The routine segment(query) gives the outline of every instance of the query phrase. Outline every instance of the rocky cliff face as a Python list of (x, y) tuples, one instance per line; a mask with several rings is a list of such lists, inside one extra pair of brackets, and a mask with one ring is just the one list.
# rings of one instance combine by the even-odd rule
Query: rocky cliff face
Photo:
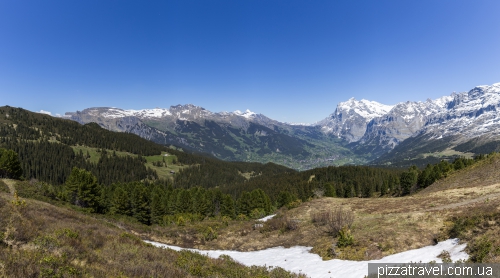
[(341, 138), (350, 142), (357, 142), (365, 135), (368, 123), (374, 118), (382, 116), (388, 112), (393, 106), (384, 105), (374, 101), (362, 100), (359, 101), (351, 97), (348, 101), (339, 103), (335, 111), (325, 119), (317, 123), (321, 128), (323, 132)]
[(293, 125), (276, 121), (263, 115), (248, 111), (221, 112), (215, 113), (193, 104), (172, 106), (168, 109), (161, 108), (137, 110), (127, 110), (106, 107), (86, 109), (82, 111), (67, 113), (67, 117), (81, 123), (95, 122), (110, 130), (124, 132), (130, 132), (159, 143), (179, 145), (201, 152), (207, 152), (224, 159), (262, 161), (301, 161), (296, 163), (305, 164), (317, 159), (320, 165), (344, 157), (354, 157), (356, 153), (366, 159), (372, 159), (388, 152), (406, 140), (412, 138), (414, 146), (420, 140), (433, 140), (447, 137), (456, 145), (481, 136), (481, 143), (500, 139), (500, 82), (491, 86), (478, 86), (470, 91), (423, 102), (402, 102), (393, 106), (381, 104), (374, 101), (350, 99), (337, 105), (336, 111), (323, 120), (313, 125)]
[(464, 141), (484, 135), (495, 137), (500, 135), (500, 116), (498, 112), (500, 105), (500, 82), (489, 86), (479, 86), (467, 92), (445, 96), (435, 100), (428, 100), (424, 102), (404, 102), (388, 107), (373, 101), (371, 106), (366, 105), (367, 100), (357, 101), (353, 99), (338, 105), (336, 111), (323, 121), (318, 122), (323, 132), (342, 138), (350, 142), (355, 142), (360, 146), (370, 145), (377, 149), (378, 153), (389, 151), (406, 139), (419, 134), (429, 134), (431, 139), (453, 136), (459, 136)]
[(493, 137), (500, 135), (500, 83), (496, 83), (491, 86), (479, 86), (468, 92), (453, 95), (451, 100), (447, 104), (446, 109), (442, 110), (431, 117), (423, 128), (421, 132), (432, 135), (432, 138), (439, 138), (451, 136), (459, 136), (461, 141), (465, 141), (475, 137), (487, 135)]

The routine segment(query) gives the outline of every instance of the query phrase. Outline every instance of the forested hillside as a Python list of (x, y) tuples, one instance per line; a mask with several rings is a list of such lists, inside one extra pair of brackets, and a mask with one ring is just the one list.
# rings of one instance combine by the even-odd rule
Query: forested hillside
[[(421, 170), (413, 166), (407, 170), (357, 166), (326, 167), (300, 172), (271, 163), (267, 164), (223, 161), (207, 156), (192, 154), (176, 149), (156, 144), (132, 134), (110, 132), (94, 124), (81, 125), (75, 122), (30, 112), (19, 108), (1, 107), (0, 112), (0, 148), (4, 149), (2, 157), (5, 165), (16, 156), (22, 172), (16, 172), (16, 176), (26, 180), (19, 194), (40, 199), (65, 202), (91, 212), (128, 215), (143, 223), (168, 225), (200, 220), (210, 217), (247, 218), (256, 218), (266, 215), (283, 206), (293, 207), (312, 198), (326, 196), (347, 198), (356, 197), (403, 196), (419, 190), (452, 172), (473, 164), (475, 160), (460, 158), (451, 163), (444, 161)], [(9, 167), (0, 165), (0, 170)]]

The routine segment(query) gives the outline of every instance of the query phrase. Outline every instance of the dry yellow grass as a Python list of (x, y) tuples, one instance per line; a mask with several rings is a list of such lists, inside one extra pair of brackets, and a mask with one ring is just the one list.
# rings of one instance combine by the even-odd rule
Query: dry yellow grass
[(179, 252), (168, 249), (157, 248), (145, 243), (137, 236), (104, 219), (96, 219), (99, 215), (87, 214), (30, 199), (22, 199), (23, 203), (13, 204), (11, 194), (0, 192), (0, 277), (304, 277), (299, 275), (289, 273), (279, 268), (270, 270), (265, 267), (245, 267), (229, 259), (213, 259), (187, 251)]

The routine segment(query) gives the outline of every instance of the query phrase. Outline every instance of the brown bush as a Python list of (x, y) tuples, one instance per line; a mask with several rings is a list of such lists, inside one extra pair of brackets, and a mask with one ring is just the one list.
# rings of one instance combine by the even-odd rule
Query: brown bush
[(344, 227), (350, 228), (354, 221), (354, 213), (349, 209), (339, 206), (334, 209), (333, 211), (329, 211), (313, 213), (311, 215), (312, 222), (321, 225), (327, 225), (327, 230), (331, 235), (337, 236), (340, 230)]
[(328, 217), (331, 212), (327, 211), (329, 212), (319, 212), (311, 213), (311, 221), (316, 224), (322, 226), (322, 225), (326, 225)]
[(260, 228), (261, 233), (262, 232), (268, 232), (278, 230), (282, 232), (291, 231), (298, 229), (298, 221), (294, 219), (290, 219), (286, 214), (282, 216), (275, 216), (274, 218), (270, 219), (264, 223), (262, 228)]
[(327, 225), (329, 233), (330, 233), (336, 236), (342, 228), (346, 227), (350, 229), (354, 221), (354, 214), (351, 209), (346, 209), (341, 206), (337, 207), (336, 207), (334, 211), (330, 214), (327, 220)]

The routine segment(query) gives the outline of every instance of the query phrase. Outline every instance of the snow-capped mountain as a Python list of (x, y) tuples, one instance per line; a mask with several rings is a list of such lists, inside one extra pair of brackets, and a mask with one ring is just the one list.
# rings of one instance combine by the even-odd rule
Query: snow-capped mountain
[(150, 123), (155, 122), (154, 126), (160, 129), (174, 128), (178, 120), (183, 121), (190, 121), (197, 122), (201, 124), (206, 120), (214, 121), (229, 124), (240, 127), (248, 127), (248, 122), (252, 121), (271, 128), (282, 123), (272, 120), (262, 114), (258, 114), (247, 109), (244, 113), (238, 110), (231, 112), (220, 112), (216, 113), (209, 111), (202, 107), (197, 106), (190, 104), (186, 105), (180, 105), (172, 106), (168, 109), (164, 108), (145, 109), (137, 110), (128, 110), (112, 107), (100, 107), (88, 108), (81, 111), (73, 112), (67, 112), (65, 117), (84, 123), (97, 120), (94, 118), (99, 117), (102, 122), (112, 121), (129, 117), (134, 117), (142, 121)]
[(393, 149), (396, 145), (417, 133), (424, 127), (431, 116), (444, 110), (447, 102), (450, 97), (444, 97), (433, 101), (429, 99), (424, 102), (414, 102), (410, 101), (398, 103), (388, 112), (382, 116), (374, 118), (368, 123), (365, 134), (358, 142), (363, 145), (369, 144), (374, 146), (381, 152)]
[(381, 104), (377, 102), (363, 99), (359, 101), (351, 97), (348, 101), (339, 103), (335, 111), (325, 119), (317, 123), (323, 132), (329, 134), (342, 138), (350, 142), (354, 142), (358, 141), (362, 138), (366, 131), (367, 124), (374, 118), (382, 116), (391, 110), (392, 106)]
[(131, 132), (159, 143), (179, 145), (192, 150), (211, 153), (217, 157), (230, 160), (271, 161), (277, 162), (300, 169), (304, 169), (303, 165), (323, 165), (342, 159), (357, 159), (366, 161), (384, 155), (408, 140), (412, 139), (413, 149), (418, 145), (424, 145), (431, 141), (447, 138), (444, 147), (451, 148), (475, 138), (481, 137), (481, 144), (488, 143), (500, 139), (500, 82), (489, 86), (478, 86), (468, 92), (456, 93), (433, 100), (429, 99), (423, 102), (407, 101), (392, 105), (385, 105), (374, 101), (350, 99), (338, 104), (334, 112), (323, 120), (311, 125), (302, 125), (283, 123), (251, 111), (213, 112), (192, 104), (172, 106), (168, 109), (164, 108), (133, 110), (106, 107), (90, 108), (75, 112), (66, 113), (66, 117), (81, 123), (96, 122), (105, 128), (116, 131)]
[(429, 134), (426, 138), (437, 139), (452, 136), (459, 136), (460, 140), (457, 143), (481, 136), (488, 136), (494, 138), (500, 135), (500, 116), (498, 112), (500, 105), (500, 82), (489, 86), (479, 86), (467, 92), (446, 96), (433, 100), (428, 100), (424, 102), (415, 102), (409, 101), (390, 106), (364, 100), (358, 101), (354, 99), (340, 103), (334, 113), (324, 120), (317, 122), (323, 132), (343, 139), (355, 144), (357, 148), (379, 154), (389, 151), (405, 140), (416, 135)]
[(500, 82), (489, 86), (478, 86), (466, 93), (454, 94), (452, 99), (448, 101), (445, 109), (431, 117), (422, 131), (423, 133), (432, 134), (432, 138), (440, 138), (448, 136), (460, 135), (460, 141), (465, 141), (468, 139), (484, 135), (493, 136), (500, 135)]
[[(194, 151), (208, 153), (222, 159), (269, 162), (277, 162), (299, 169), (312, 168), (311, 162), (314, 166), (329, 163), (333, 159), (338, 159), (341, 155), (334, 153), (340, 149), (349, 154), (349, 151), (339, 146), (337, 142), (329, 142), (317, 126), (290, 125), (273, 120), (263, 115), (247, 110), (243, 112), (238, 110), (231, 112), (212, 112), (198, 106), (189, 104), (172, 106), (167, 109), (162, 108), (135, 110), (126, 110), (118, 108), (103, 107), (89, 108), (75, 112), (67, 112), (65, 117), (83, 124), (91, 122), (96, 122), (102, 127), (112, 131), (129, 132), (159, 143), (167, 145), (174, 145)], [(317, 140), (313, 144), (310, 140)], [(329, 150), (324, 148), (330, 146)]]

